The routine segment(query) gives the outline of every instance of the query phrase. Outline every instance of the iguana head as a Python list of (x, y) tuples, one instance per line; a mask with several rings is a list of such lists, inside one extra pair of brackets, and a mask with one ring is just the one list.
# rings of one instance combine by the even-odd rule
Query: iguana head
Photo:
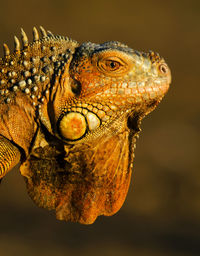
[(171, 80), (170, 70), (165, 62), (158, 54), (151, 52), (146, 54), (137, 52), (118, 42), (109, 42), (100, 45), (89, 43), (85, 43), (77, 47), (75, 51), (55, 77), (50, 95), (50, 100), (40, 106), (41, 120), (53, 136), (49, 135), (42, 127), (40, 131), (45, 133), (46, 144), (43, 143), (43, 137), (38, 135), (32, 151), (21, 173), (27, 177), (27, 186), (30, 196), (39, 206), (50, 209), (55, 209), (57, 219), (66, 220), (88, 224), (92, 224), (99, 215), (111, 216), (120, 209), (125, 199), (130, 182), (134, 156), (134, 150), (141, 119), (147, 114), (154, 109), (167, 91)]
[(57, 106), (60, 110), (57, 119), (57, 132), (59, 137), (69, 143), (83, 142), (101, 134), (106, 130), (112, 127), (117, 122), (120, 127), (119, 119), (127, 118), (133, 129), (137, 130), (138, 122), (147, 114), (154, 109), (167, 91), (171, 80), (170, 70), (164, 60), (158, 54), (151, 51), (147, 53), (141, 53), (118, 42), (113, 41), (100, 44), (84, 43), (77, 48), (69, 66), (69, 78), (68, 95), (67, 99), (57, 102)]

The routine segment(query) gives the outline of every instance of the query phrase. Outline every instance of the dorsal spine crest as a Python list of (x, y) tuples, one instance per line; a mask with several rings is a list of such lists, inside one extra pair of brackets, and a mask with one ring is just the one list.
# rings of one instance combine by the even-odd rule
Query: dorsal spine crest
[(3, 45), (4, 53), (4, 58), (0, 58), (0, 95), (2, 95), (0, 99), (1, 102), (11, 103), (15, 96), (20, 91), (27, 95), (36, 107), (38, 100), (42, 101), (42, 96), (48, 88), (49, 91), (51, 77), (57, 73), (59, 69), (63, 68), (64, 64), (68, 62), (69, 56), (73, 54), (74, 50), (79, 44), (75, 41), (66, 37), (55, 35), (46, 31), (43, 27), (40, 27), (41, 39), (37, 30), (34, 26), (33, 31), (33, 42), (30, 43), (26, 34), (23, 29), (21, 29), (22, 49), (19, 39), (14, 35), (14, 51), (11, 55), (9, 48), (6, 44)]

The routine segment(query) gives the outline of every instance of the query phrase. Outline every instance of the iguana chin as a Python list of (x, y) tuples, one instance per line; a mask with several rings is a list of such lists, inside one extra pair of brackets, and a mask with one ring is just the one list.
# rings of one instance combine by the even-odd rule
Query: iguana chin
[(56, 36), (40, 27), (42, 37), (40, 38), (37, 29), (33, 27), (33, 42), (29, 43), (25, 33), (22, 29), (22, 36), (23, 50), (16, 36), (14, 53), (10, 53), (8, 46), (4, 44), (4, 58), (0, 59), (0, 179), (20, 161), (21, 162), (20, 171), (25, 178), (29, 195), (38, 206), (56, 211), (56, 217), (61, 220), (92, 224), (99, 215), (112, 215), (120, 209), (125, 199), (129, 186), (133, 166), (134, 150), (139, 132), (142, 118), (155, 108), (168, 90), (171, 79), (170, 70), (162, 57), (152, 51), (145, 53), (136, 51), (121, 43), (113, 41), (101, 44), (85, 43), (79, 45), (76, 41), (60, 36)]

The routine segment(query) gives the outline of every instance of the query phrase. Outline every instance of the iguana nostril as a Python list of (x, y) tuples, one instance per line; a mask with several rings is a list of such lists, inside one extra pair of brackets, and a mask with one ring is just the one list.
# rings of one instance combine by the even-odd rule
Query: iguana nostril
[(162, 63), (159, 65), (159, 69), (162, 74), (167, 74), (169, 69), (168, 70), (168, 66), (164, 63)]

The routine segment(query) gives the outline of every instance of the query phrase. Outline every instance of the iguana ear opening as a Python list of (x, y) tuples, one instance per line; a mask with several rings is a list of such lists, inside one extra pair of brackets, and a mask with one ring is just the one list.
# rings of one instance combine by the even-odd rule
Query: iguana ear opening
[(71, 89), (73, 93), (77, 96), (79, 96), (81, 92), (82, 87), (80, 82), (79, 81), (74, 79), (72, 83), (71, 84)]

